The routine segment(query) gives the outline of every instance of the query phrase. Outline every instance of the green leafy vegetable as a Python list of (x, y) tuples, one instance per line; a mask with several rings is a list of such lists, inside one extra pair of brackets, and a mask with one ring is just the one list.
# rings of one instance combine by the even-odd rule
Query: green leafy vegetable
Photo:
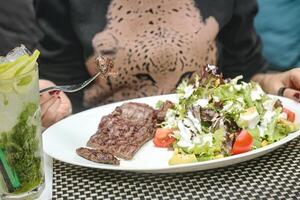
[[(232, 79), (223, 80), (222, 75), (217, 74), (216, 66), (207, 66), (199, 78), (197, 75), (190, 85), (186, 80), (179, 85), (177, 89), (178, 101), (173, 108), (169, 109), (162, 126), (174, 130), (176, 141), (173, 147), (177, 149), (177, 153), (195, 155), (198, 161), (208, 160), (231, 155), (231, 150), (238, 134), (243, 130), (247, 130), (253, 138), (253, 143), (250, 149), (255, 149), (277, 141), (294, 131), (299, 130), (299, 126), (284, 119), (281, 103), (278, 99), (273, 99), (266, 94), (257, 83), (252, 82), (248, 83), (241, 81), (242, 75)], [(278, 100), (279, 102), (275, 107), (275, 104)]]
[(5, 132), (0, 133), (0, 147), (6, 154), (7, 159), (9, 164), (13, 169), (21, 182), (21, 186), (17, 188), (14, 192), (16, 194), (28, 191), (38, 186), (42, 181), (43, 177), (41, 165), (42, 165), (41, 152), (39, 152), (40, 144), (39, 138), (37, 134), (39, 134), (38, 127), (40, 126), (36, 122), (35, 118), (39, 118), (37, 110), (38, 106), (33, 103), (28, 103), (25, 108), (20, 115), (18, 119), (18, 123), (13, 127), (11, 131)]

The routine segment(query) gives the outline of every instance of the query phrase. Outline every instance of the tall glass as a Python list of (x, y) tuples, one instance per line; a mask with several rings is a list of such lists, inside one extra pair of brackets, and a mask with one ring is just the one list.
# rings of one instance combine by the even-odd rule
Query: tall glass
[[(9, 79), (1, 78), (1, 67), (0, 68), (0, 199), (33, 199), (38, 197), (43, 190), (45, 181), (44, 176), (43, 156), (41, 134), (41, 121), (39, 103), (38, 70), (37, 64), (34, 59), (34, 65), (25, 73), (21, 73)], [(6, 70), (3, 66), (2, 71)], [(20, 62), (14, 64), (16, 65), (20, 64)], [(28, 65), (33, 63), (27, 62)], [(18, 74), (16, 71), (14, 74)], [(14, 67), (13, 65), (9, 67)]]

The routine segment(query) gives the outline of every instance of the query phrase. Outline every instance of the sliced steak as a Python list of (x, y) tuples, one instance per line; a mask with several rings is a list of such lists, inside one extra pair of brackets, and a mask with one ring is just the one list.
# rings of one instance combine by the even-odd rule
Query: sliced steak
[(157, 112), (157, 122), (160, 123), (164, 121), (165, 119), (166, 114), (168, 110), (169, 109), (173, 107), (174, 105), (174, 103), (168, 100), (164, 102), (161, 106)]
[(87, 146), (92, 148), (99, 149), (104, 149), (112, 154), (117, 157), (129, 160), (133, 158), (134, 154), (139, 150), (142, 145), (153, 137), (155, 133), (155, 129), (157, 121), (157, 115), (155, 110), (151, 107), (145, 104), (139, 103), (125, 103), (117, 108), (109, 115), (103, 117), (99, 125), (97, 132), (88, 140)]
[(120, 163), (118, 159), (114, 157), (114, 155), (103, 150), (97, 149), (93, 149), (81, 147), (76, 150), (76, 153), (84, 158), (94, 162), (108, 164), (117, 165), (121, 164)]

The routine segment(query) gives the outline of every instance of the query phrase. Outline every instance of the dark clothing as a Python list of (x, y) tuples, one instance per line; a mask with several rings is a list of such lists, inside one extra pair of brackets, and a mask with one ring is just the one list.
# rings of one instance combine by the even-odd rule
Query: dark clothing
[(33, 4), (32, 0), (10, 0), (8, 1), (4, 0), (0, 0), (0, 42), (0, 55), (5, 55), (16, 46), (20, 46), (20, 44), (24, 44), (28, 49), (32, 51), (36, 48), (39, 38), (41, 34), (36, 23), (35, 18)]
[[(81, 0), (36, 0), (36, 13), (39, 24), (45, 35), (40, 43), (41, 56), (40, 61), (40, 73), (41, 77), (51, 80), (59, 84), (68, 84), (81, 82), (89, 77), (85, 64), (86, 59), (94, 52), (92, 45), (92, 40), (96, 34), (104, 30), (106, 26), (112, 19), (107, 18), (109, 8), (111, 1), (105, 0), (89, 0), (85, 1)], [(249, 80), (253, 75), (265, 69), (266, 64), (261, 54), (261, 45), (260, 40), (253, 27), (253, 21), (254, 17), (257, 12), (257, 5), (255, 0), (198, 0), (194, 3), (199, 9), (204, 20), (211, 16), (215, 18), (219, 26), (219, 31), (216, 38), (218, 55), (217, 59), (219, 68), (225, 77), (233, 77), (243, 73), (245, 80)], [(81, 104), (81, 97), (78, 98), (77, 107)], [(121, 9), (121, 5), (118, 9)]]

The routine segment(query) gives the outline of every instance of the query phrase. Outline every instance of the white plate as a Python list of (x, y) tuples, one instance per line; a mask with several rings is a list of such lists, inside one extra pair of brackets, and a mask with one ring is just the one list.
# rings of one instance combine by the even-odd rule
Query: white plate
[[(71, 116), (55, 124), (46, 130), (43, 134), (43, 145), (45, 153), (54, 158), (61, 161), (72, 164), (87, 167), (114, 170), (121, 170), (141, 172), (159, 173), (182, 172), (197, 171), (222, 167), (249, 160), (263, 155), (271, 151), (292, 140), (300, 135), (300, 131), (291, 134), (279, 141), (270, 145), (245, 153), (228, 157), (213, 160), (187, 164), (170, 166), (168, 165), (168, 161), (172, 155), (173, 152), (163, 148), (157, 148), (153, 146), (152, 140), (145, 144), (130, 161), (121, 160), (120, 165), (116, 166), (91, 162), (77, 155), (75, 150), (79, 147), (85, 146), (90, 137), (95, 133), (102, 116), (110, 113), (114, 110), (116, 106), (120, 105), (125, 102), (120, 102), (91, 109)], [(161, 96), (156, 96), (131, 100), (131, 101), (145, 103), (154, 106), (158, 100), (167, 100), (175, 101), (175, 95), (165, 95)], [(296, 120), (299, 124), (300, 109), (299, 104), (291, 100), (284, 98), (280, 98), (282, 101), (284, 106), (292, 110), (296, 113)]]

